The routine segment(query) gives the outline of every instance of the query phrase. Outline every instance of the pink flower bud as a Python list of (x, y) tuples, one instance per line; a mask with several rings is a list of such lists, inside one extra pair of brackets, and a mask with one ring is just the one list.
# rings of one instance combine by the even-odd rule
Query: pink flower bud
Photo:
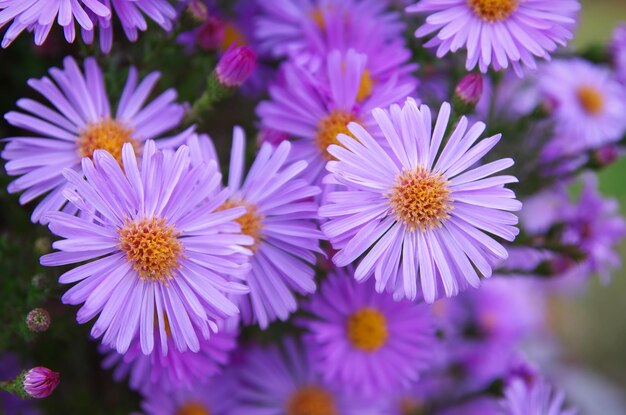
[(242, 85), (250, 76), (256, 68), (256, 53), (250, 47), (246, 46), (235, 47), (231, 46), (224, 54), (219, 61), (215, 70), (218, 81), (223, 85), (229, 87), (236, 87)]
[(57, 386), (60, 380), (60, 376), (59, 373), (51, 371), (49, 368), (39, 366), (31, 369), (24, 375), (23, 386), (24, 391), (32, 398), (45, 398), (49, 396)]
[(196, 31), (196, 42), (201, 49), (206, 50), (214, 50), (219, 48), (222, 43), (224, 35), (224, 23), (213, 17), (209, 17)]
[(463, 78), (456, 87), (455, 92), (456, 96), (465, 104), (473, 105), (477, 103), (480, 99), (482, 95), (483, 91), (483, 79), (482, 75), (478, 74), (470, 73)]
[(601, 167), (605, 167), (614, 163), (618, 159), (620, 154), (619, 149), (616, 144), (608, 144), (594, 151), (593, 158), (596, 163)]
[(45, 331), (49, 328), (51, 321), (50, 315), (47, 310), (40, 308), (35, 308), (29, 312), (26, 318), (26, 323), (28, 327), (31, 331), (37, 332), (41, 332)]

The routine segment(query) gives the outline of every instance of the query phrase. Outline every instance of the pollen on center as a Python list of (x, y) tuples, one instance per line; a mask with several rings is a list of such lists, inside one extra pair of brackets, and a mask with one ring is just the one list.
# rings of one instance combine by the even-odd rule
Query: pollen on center
[(386, 318), (379, 310), (369, 307), (363, 307), (348, 317), (347, 328), (347, 335), (350, 342), (357, 349), (368, 352), (375, 352), (385, 345), (389, 335), (388, 331)]
[(264, 216), (258, 212), (258, 207), (254, 204), (236, 200), (228, 200), (218, 208), (219, 211), (242, 206), (246, 208), (246, 212), (241, 216), (235, 220), (241, 227), (241, 233), (250, 236), (254, 239), (254, 244), (249, 248), (255, 253), (263, 237), (263, 222)]
[(180, 408), (176, 411), (176, 415), (211, 415), (210, 410), (203, 404), (199, 402), (188, 402), (179, 407)]
[(317, 386), (305, 386), (296, 391), (290, 398), (287, 405), (286, 415), (339, 415), (336, 405), (332, 396), (329, 392)]
[(468, 0), (468, 4), (475, 14), (483, 20), (492, 23), (506, 20), (518, 7), (518, 0)]
[(109, 152), (121, 165), (122, 159), (122, 148), (125, 143), (131, 143), (136, 151), (139, 149), (137, 141), (132, 137), (133, 129), (125, 125), (121, 122), (110, 118), (106, 118), (98, 122), (88, 124), (81, 132), (77, 141), (79, 157), (87, 157), (92, 158), (94, 151), (100, 149)]
[(411, 232), (417, 229), (423, 231), (439, 227), (447, 219), (452, 208), (450, 193), (447, 180), (440, 174), (434, 174), (425, 168), (419, 167), (412, 170), (407, 170), (398, 176), (390, 194), (388, 195), (391, 208), (396, 215), (398, 221), (406, 225)]
[(119, 231), (119, 248), (126, 253), (126, 257), (142, 280), (166, 282), (172, 279), (174, 270), (180, 267), (179, 261), (183, 255), (183, 247), (178, 238), (179, 234), (174, 226), (168, 225), (164, 218), (151, 217), (126, 221), (123, 227)]
[(577, 97), (580, 104), (584, 111), (590, 115), (596, 115), (602, 112), (604, 108), (604, 98), (600, 91), (596, 87), (585, 85), (578, 88), (577, 93)]
[(358, 118), (351, 112), (339, 111), (333, 111), (319, 122), (315, 139), (315, 143), (325, 159), (330, 160), (335, 159), (327, 150), (329, 146), (333, 144), (337, 145), (341, 145), (336, 136), (341, 133), (348, 135), (355, 138), (350, 132), (346, 126), (351, 122), (359, 122)]
[(370, 71), (366, 69), (363, 73), (360, 80), (359, 87), (356, 98), (358, 102), (362, 102), (371, 96), (375, 83), (375, 82), (371, 76)]

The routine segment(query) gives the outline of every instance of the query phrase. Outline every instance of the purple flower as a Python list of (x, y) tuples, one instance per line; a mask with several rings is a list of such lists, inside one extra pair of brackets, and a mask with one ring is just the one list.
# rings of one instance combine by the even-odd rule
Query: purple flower
[(426, 37), (436, 32), (435, 36), (424, 45), (428, 47), (437, 47), (437, 57), (443, 57), (449, 52), (455, 52), (462, 48), (467, 49), (466, 70), (473, 70), (477, 65), (484, 74), (491, 65), (496, 70), (506, 69), (511, 65), (518, 75), (522, 74), (521, 65), (536, 69), (535, 58), (550, 59), (550, 53), (555, 51), (558, 45), (564, 46), (572, 38), (580, 3), (576, 0), (547, 1), (543, 0), (528, 0), (524, 1), (512, 0), (421, 0), (406, 9), (410, 13), (427, 14), (426, 22), (414, 33), (418, 37)]
[(42, 332), (46, 331), (49, 327), (51, 322), (51, 318), (49, 313), (47, 310), (40, 308), (35, 308), (29, 312), (26, 318), (26, 323), (28, 328), (32, 331), (38, 332)]
[(327, 151), (336, 159), (327, 162), (327, 169), (331, 174), (324, 180), (346, 186), (328, 195), (328, 203), (320, 208), (320, 215), (329, 219), (321, 228), (338, 252), (332, 259), (337, 266), (345, 266), (362, 257), (354, 276), (360, 282), (375, 275), (377, 292), (392, 291), (396, 299), (423, 297), (428, 303), (443, 295), (452, 297), (469, 285), (478, 287), (481, 277), (491, 277), (493, 265), (507, 257), (506, 249), (489, 234), (511, 241), (518, 235), (517, 216), (509, 212), (521, 209), (521, 203), (515, 199), (515, 194), (503, 185), (518, 181), (512, 176), (489, 176), (513, 165), (512, 159), (501, 159), (476, 167), (476, 163), (496, 145), (502, 136), (496, 135), (476, 143), (485, 128), (484, 123), (477, 123), (468, 128), (468, 120), (463, 116), (442, 147), (450, 116), (450, 104), (443, 103), (433, 131), (431, 128), (431, 112), (427, 106), (418, 107), (414, 100), (408, 98), (404, 106), (393, 105), (388, 111), (377, 108), (372, 113), (384, 136), (384, 143), (378, 143), (366, 129), (356, 123), (349, 124), (348, 129), (351, 135), (339, 134), (338, 139), (342, 146), (331, 145)]
[(483, 76), (479, 74), (469, 74), (464, 77), (460, 81), (455, 90), (455, 95), (459, 98), (462, 103), (467, 104), (474, 105), (479, 102), (482, 95), (483, 89)]
[[(63, 169), (68, 168), (80, 171), (81, 157), (91, 157), (96, 149), (105, 149), (120, 163), (123, 143), (131, 143), (136, 150), (141, 151), (144, 142), (178, 126), (183, 116), (184, 111), (181, 105), (175, 103), (176, 91), (169, 89), (145, 106), (148, 96), (159, 78), (159, 73), (151, 73), (137, 86), (137, 71), (131, 67), (116, 113), (112, 115), (101, 71), (92, 57), (85, 61), (85, 75), (70, 56), (64, 60), (64, 69), (52, 68), (49, 73), (54, 81), (47, 77), (29, 80), (29, 85), (47, 99), (51, 105), (47, 106), (28, 98), (20, 99), (17, 104), (24, 112), (11, 111), (5, 115), (5, 119), (14, 126), (29, 131), (27, 136), (10, 137), (1, 155), (7, 162), (4, 167), (9, 175), (21, 176), (8, 185), (8, 191), (12, 193), (23, 191), (19, 202), (23, 204), (45, 195), (33, 212), (31, 221), (45, 223), (45, 213), (65, 208), (66, 211), (75, 211), (73, 206), (67, 206), (62, 193), (66, 181), (62, 174)], [(189, 135), (189, 130), (172, 140), (160, 140), (159, 147), (167, 147)]]
[(141, 406), (146, 415), (230, 415), (236, 406), (237, 388), (236, 379), (232, 371), (228, 371), (205, 382), (194, 382), (191, 389), (183, 388), (176, 390), (166, 390), (152, 389), (144, 394), (144, 398)]
[(333, 386), (325, 384), (314, 370), (312, 358), (294, 338), (286, 338), (281, 347), (254, 348), (245, 352), (245, 362), (239, 370), (239, 407), (232, 413), (250, 415), (278, 414), (301, 415), (315, 414), (334, 415), (380, 415), (380, 410), (362, 397), (347, 395)]
[(380, 397), (395, 390), (405, 388), (418, 378), (419, 374), (428, 368), (436, 341), (432, 315), (427, 305), (406, 301), (396, 302), (389, 293), (376, 294), (373, 280), (359, 285), (353, 278), (352, 269), (336, 269), (328, 277), (317, 294), (303, 307), (312, 317), (301, 320), (300, 325), (309, 330), (305, 340), (311, 347), (315, 367), (328, 383), (336, 383), (365, 396)]
[[(63, 29), (66, 40), (70, 43), (74, 41), (76, 35), (75, 22), (79, 24), (84, 31), (92, 31), (94, 27), (95, 17), (110, 21), (111, 15), (110, 7), (99, 0), (78, 0), (74, 1), (42, 0), (0, 0), (0, 28), (12, 21), (4, 36), (2, 43), (3, 48), (8, 47), (24, 30), (33, 31), (36, 45), (42, 45), (47, 37), (56, 20)], [(91, 16), (86, 12), (90, 12)]]
[(60, 379), (59, 373), (51, 371), (51, 370), (45, 367), (38, 366), (31, 369), (24, 374), (23, 385), (24, 392), (30, 397), (39, 399), (49, 397), (55, 389), (59, 383)]
[(145, 143), (140, 168), (131, 143), (124, 144), (121, 155), (123, 171), (118, 161), (106, 151), (96, 150), (91, 158), (82, 158), (82, 175), (68, 168), (62, 172), (70, 184), (62, 194), (80, 211), (78, 218), (65, 212), (53, 212), (48, 215), (50, 231), (64, 239), (54, 242), (52, 246), (60, 251), (41, 257), (42, 265), (55, 266), (87, 262), (61, 275), (59, 281), (64, 284), (75, 283), (62, 297), (64, 304), (83, 305), (77, 313), (77, 321), (82, 324), (98, 316), (90, 334), (96, 338), (103, 337), (102, 342), (122, 353), (126, 352), (134, 338), (138, 335), (143, 353), (148, 354), (154, 349), (155, 331), (163, 354), (167, 353), (169, 336), (179, 351), (200, 351), (199, 337), (207, 338), (218, 329), (217, 323), (238, 313), (238, 308), (226, 294), (244, 294), (249, 290), (240, 282), (249, 270), (246, 260), (250, 252), (241, 246), (253, 244), (253, 239), (240, 233), (241, 227), (233, 221), (246, 212), (242, 207), (217, 211), (230, 195), (228, 190), (219, 191), (221, 177), (214, 162), (190, 167), (189, 147), (183, 145), (176, 151), (157, 151), (154, 142), (150, 140)]
[[(32, 400), (26, 400), (19, 396), (0, 389), (0, 413), (7, 415), (42, 415), (41, 411), (37, 409)], [(0, 354), (0, 379), (4, 380), (13, 379), (19, 375), (21, 370), (20, 362), (16, 354), (4, 352), (6, 353)]]
[[(374, 108), (384, 106), (403, 100), (414, 91), (414, 83), (400, 84), (394, 78), (383, 84), (371, 84), (363, 81), (366, 77), (365, 69), (369, 58), (350, 49), (345, 55), (336, 50), (329, 54), (323, 70), (316, 74), (291, 62), (283, 66), (284, 82), (280, 82), (270, 87), (271, 101), (260, 102), (257, 110), (264, 128), (269, 128), (289, 134), (293, 139), (293, 159), (298, 160), (306, 160), (309, 164), (307, 175), (314, 184), (320, 183), (324, 167), (324, 162), (332, 158), (327, 149), (330, 144), (338, 144), (337, 133), (349, 133), (346, 126), (350, 122), (357, 122), (371, 129), (377, 128), (369, 112)], [(359, 95), (368, 96), (362, 100), (358, 100)]]
[(622, 84), (626, 84), (626, 23), (622, 23), (614, 30), (613, 37), (611, 44), (611, 50), (615, 67), (616, 77)]
[[(251, 270), (246, 278), (251, 294), (241, 301), (242, 316), (246, 324), (258, 322), (262, 329), (275, 319), (286, 320), (297, 308), (295, 293), (306, 295), (315, 291), (314, 272), (316, 253), (321, 253), (318, 242), (323, 236), (316, 225), (318, 205), (311, 199), (319, 193), (319, 188), (309, 185), (300, 175), (307, 165), (304, 161), (287, 163), (292, 145), (285, 140), (275, 148), (269, 143), (262, 145), (246, 177), (245, 172), (245, 136), (242, 128), (236, 127), (233, 134), (233, 142), (230, 161), (228, 186), (233, 192), (223, 207), (241, 206), (246, 208), (246, 213), (236, 221), (241, 224), (242, 233), (254, 238), (255, 243), (251, 248), (254, 253), (250, 260)], [(213, 159), (216, 155), (207, 136), (190, 142), (190, 149), (197, 154), (202, 154), (205, 161)]]
[(529, 382), (521, 378), (513, 380), (506, 388), (504, 392), (505, 396), (501, 403), (503, 413), (507, 415), (574, 415), (578, 412), (573, 409), (564, 409), (565, 400), (565, 396), (563, 392), (558, 390), (555, 391), (546, 381), (540, 378), (534, 379)]
[(237, 87), (243, 84), (252, 74), (256, 67), (256, 54), (249, 46), (231, 46), (220, 59), (215, 69), (216, 76), (220, 84), (227, 87)]
[(554, 107), (552, 117), (555, 123), (556, 140), (569, 154), (591, 148), (596, 148), (604, 144), (617, 141), (626, 133), (626, 119), (623, 115), (626, 111), (626, 92), (623, 86), (616, 81), (608, 68), (597, 66), (581, 59), (557, 60), (544, 66), (539, 77), (539, 86), (546, 99), (553, 103)]

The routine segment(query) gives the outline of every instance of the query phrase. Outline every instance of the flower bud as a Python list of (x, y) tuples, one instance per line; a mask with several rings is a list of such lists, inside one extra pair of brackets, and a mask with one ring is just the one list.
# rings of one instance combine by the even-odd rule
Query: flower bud
[(617, 145), (613, 144), (608, 144), (598, 149), (593, 152), (592, 161), (596, 166), (601, 167), (605, 167), (614, 163), (619, 157), (619, 149)]
[(227, 87), (237, 87), (243, 84), (250, 76), (256, 68), (256, 53), (250, 47), (246, 46), (235, 47), (231, 46), (224, 54), (219, 61), (215, 70), (216, 76), (220, 84)]
[(25, 393), (32, 398), (46, 398), (52, 393), (57, 386), (60, 380), (60, 376), (58, 372), (54, 372), (47, 368), (39, 366), (31, 369), (24, 374), (22, 386)]
[(188, 12), (196, 21), (202, 22), (208, 19), (209, 15), (207, 7), (202, 0), (190, 0), (187, 8)]
[(26, 323), (28, 327), (31, 331), (38, 332), (42, 332), (46, 331), (49, 327), (51, 322), (51, 318), (49, 312), (42, 308), (35, 308), (29, 312), (26, 318)]
[(455, 90), (455, 95), (460, 101), (462, 103), (466, 105), (476, 105), (482, 96), (483, 90), (483, 78), (481, 74), (469, 73), (460, 81)]
[(213, 17), (209, 17), (195, 32), (196, 42), (199, 47), (204, 50), (214, 50), (219, 48), (222, 43), (224, 35), (224, 23)]

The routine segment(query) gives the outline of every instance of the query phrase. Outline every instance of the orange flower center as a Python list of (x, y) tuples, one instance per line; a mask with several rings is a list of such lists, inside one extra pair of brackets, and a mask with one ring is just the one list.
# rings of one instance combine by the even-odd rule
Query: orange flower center
[(144, 280), (166, 282), (173, 278), (172, 272), (180, 266), (178, 262), (183, 252), (183, 246), (177, 238), (180, 234), (174, 227), (167, 224), (165, 219), (152, 217), (132, 220), (127, 220), (124, 225), (119, 231), (119, 248), (126, 253), (127, 260), (132, 263), (133, 269), (138, 273), (140, 278)]
[(333, 398), (330, 393), (320, 387), (312, 386), (306, 386), (296, 391), (291, 397), (287, 405), (286, 415), (339, 415)]
[(258, 213), (258, 208), (256, 205), (242, 201), (237, 201), (229, 200), (217, 209), (219, 211), (242, 206), (246, 208), (246, 212), (235, 221), (241, 226), (241, 233), (250, 236), (254, 239), (254, 246), (249, 247), (254, 253), (258, 248), (258, 246), (262, 239), (263, 222), (264, 216)]
[(330, 160), (334, 159), (327, 150), (329, 146), (333, 144), (337, 145), (341, 145), (336, 136), (341, 133), (348, 135), (356, 139), (350, 132), (347, 127), (347, 124), (351, 122), (358, 122), (358, 118), (354, 114), (341, 111), (333, 111), (319, 122), (316, 135), (315, 142), (319, 149), (325, 159)]
[(347, 335), (352, 345), (359, 350), (369, 352), (375, 352), (385, 345), (389, 334), (387, 328), (387, 322), (385, 316), (379, 311), (370, 307), (364, 307), (354, 313), (348, 318), (347, 327)]
[(357, 102), (361, 102), (368, 98), (372, 93), (373, 88), (375, 83), (370, 74), (369, 70), (365, 70), (362, 74), (357, 95)]
[(232, 23), (229, 22), (224, 25), (223, 37), (221, 47), (222, 50), (227, 50), (231, 44), (236, 43), (239, 47), (247, 44), (245, 37), (241, 31)]
[(417, 229), (426, 230), (441, 226), (441, 223), (449, 217), (449, 213), (452, 209), (450, 194), (447, 181), (439, 174), (435, 174), (421, 167), (406, 171), (397, 177), (396, 182), (390, 195), (388, 195), (391, 207), (396, 216), (398, 221), (404, 223), (410, 231)]
[(138, 148), (139, 150), (137, 141), (132, 136), (133, 129), (126, 126), (120, 122), (109, 118), (97, 122), (88, 124), (81, 133), (77, 141), (78, 147), (78, 152), (81, 157), (87, 157), (92, 158), (94, 151), (100, 149), (109, 152), (121, 165), (122, 159), (122, 148), (124, 143), (131, 143), (137, 152)]
[(468, 0), (468, 4), (475, 14), (483, 20), (492, 23), (505, 20), (518, 8), (518, 0)]
[(209, 409), (204, 405), (198, 402), (189, 402), (181, 406), (176, 413), (176, 415), (210, 415)]
[(595, 87), (589, 86), (581, 86), (577, 92), (577, 97), (580, 104), (584, 111), (590, 115), (597, 115), (603, 110), (604, 106), (604, 99), (602, 94)]
[(422, 414), (423, 406), (419, 401), (413, 398), (405, 398), (400, 401), (399, 407), (401, 415), (417, 415)]

